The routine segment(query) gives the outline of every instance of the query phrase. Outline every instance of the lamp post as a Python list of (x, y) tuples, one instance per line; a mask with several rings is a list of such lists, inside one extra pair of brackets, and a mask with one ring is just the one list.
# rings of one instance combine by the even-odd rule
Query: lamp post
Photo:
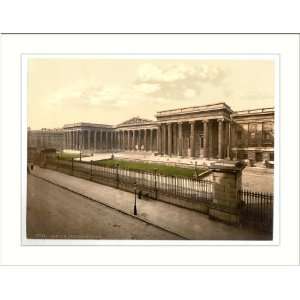
[(137, 196), (136, 193), (136, 182), (134, 185), (134, 196), (135, 194), (134, 203), (134, 215), (137, 215), (137, 211), (136, 202), (137, 197), (135, 196)]
[(79, 152), (80, 156), (80, 163), (82, 159), (82, 138), (81, 131), (79, 131), (80, 146), (79, 148), (80, 154)]

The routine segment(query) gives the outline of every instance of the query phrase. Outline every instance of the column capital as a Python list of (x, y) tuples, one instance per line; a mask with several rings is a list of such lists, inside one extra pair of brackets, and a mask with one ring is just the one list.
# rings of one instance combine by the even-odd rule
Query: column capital
[(208, 119), (203, 119), (205, 120), (201, 120), (202, 122), (207, 124), (209, 121)]
[(225, 119), (224, 118), (220, 118), (216, 120), (220, 123), (225, 121)]
[(189, 124), (195, 124), (196, 120), (191, 120), (190, 119)]

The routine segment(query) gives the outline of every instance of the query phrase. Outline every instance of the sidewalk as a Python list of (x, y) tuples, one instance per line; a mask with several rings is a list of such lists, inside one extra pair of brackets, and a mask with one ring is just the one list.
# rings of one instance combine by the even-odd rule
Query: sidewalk
[[(260, 240), (271, 239), (267, 234), (255, 232), (249, 229), (235, 227), (215, 221), (209, 219), (207, 215), (194, 211), (176, 206), (156, 200), (145, 199), (137, 199), (137, 204), (138, 218), (160, 227), (164, 229), (177, 234), (187, 239), (200, 240)], [(134, 194), (107, 186), (47, 169), (42, 169), (36, 166), (31, 174), (40, 177), (74, 192), (82, 195), (116, 209), (130, 215), (133, 215)]]

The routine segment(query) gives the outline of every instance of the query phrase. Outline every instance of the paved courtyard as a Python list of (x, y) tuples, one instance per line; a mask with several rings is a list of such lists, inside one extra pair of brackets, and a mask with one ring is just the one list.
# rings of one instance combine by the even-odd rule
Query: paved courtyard
[(247, 167), (243, 170), (243, 174), (242, 181), (243, 189), (245, 189), (256, 192), (262, 192), (273, 193), (274, 183), (274, 178), (273, 169)]
[[(236, 227), (224, 224), (216, 221), (210, 220), (208, 216), (195, 211), (175, 206), (161, 201), (138, 199), (138, 216), (133, 218), (145, 221), (167, 231), (175, 234), (186, 239), (203, 240), (263, 240), (272, 238), (267, 234), (260, 233), (249, 229)], [(133, 204), (134, 198), (133, 194), (79, 178), (74, 177), (61, 173), (36, 167), (32, 175), (37, 176), (71, 191), (122, 212), (130, 216), (133, 216)], [(47, 188), (45, 188), (39, 202), (42, 206), (43, 196), (48, 193)], [(139, 239), (147, 239), (147, 236), (140, 232)], [(75, 217), (73, 222), (77, 222), (76, 219), (77, 212), (74, 211)], [(58, 210), (63, 217), (64, 214), (58, 206)], [(89, 214), (85, 214), (85, 218), (89, 218)], [(125, 234), (123, 238), (128, 238), (128, 234)], [(117, 224), (123, 223), (122, 219)], [(118, 232), (118, 227), (114, 229)], [(35, 192), (36, 187), (32, 189)], [(56, 203), (59, 204), (59, 199)], [(163, 237), (158, 239), (164, 239)]]

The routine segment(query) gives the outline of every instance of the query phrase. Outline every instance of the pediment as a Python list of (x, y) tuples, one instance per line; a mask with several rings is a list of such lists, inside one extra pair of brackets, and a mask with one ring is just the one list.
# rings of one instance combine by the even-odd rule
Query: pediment
[(124, 122), (119, 124), (119, 126), (122, 125), (130, 125), (141, 124), (150, 123), (148, 122), (152, 123), (153, 121), (154, 120), (145, 119), (138, 117), (134, 117)]

